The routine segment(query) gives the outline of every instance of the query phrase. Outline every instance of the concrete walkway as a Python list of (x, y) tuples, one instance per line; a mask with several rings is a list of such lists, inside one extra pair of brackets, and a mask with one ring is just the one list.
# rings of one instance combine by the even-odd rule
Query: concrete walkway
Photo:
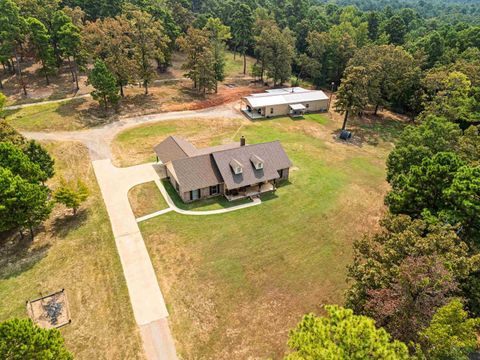
[(174, 211), (178, 213), (183, 215), (198, 216), (206, 216), (211, 215), (222, 214), (254, 206), (261, 204), (261, 200), (257, 198), (250, 203), (243, 204), (226, 208), (214, 210), (199, 211), (189, 210), (185, 210), (177, 207), (166, 190), (163, 184), (158, 177), (154, 180), (162, 195), (169, 206), (168, 208), (140, 217), (136, 219), (137, 223), (151, 219), (169, 212)]
[(114, 236), (124, 273), (136, 322), (139, 326), (147, 359), (152, 360), (177, 360), (174, 343), (167, 321), (168, 313), (149, 255), (128, 200), (128, 192), (134, 185), (155, 180), (158, 176), (152, 165), (148, 164), (126, 168), (115, 168), (109, 159), (93, 161), (93, 166), (105, 203), (109, 216)]

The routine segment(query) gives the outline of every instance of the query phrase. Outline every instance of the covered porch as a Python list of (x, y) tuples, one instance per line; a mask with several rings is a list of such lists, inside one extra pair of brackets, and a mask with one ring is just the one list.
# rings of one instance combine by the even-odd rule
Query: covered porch
[(293, 104), (289, 105), (289, 110), (290, 108), (289, 115), (292, 117), (300, 117), (304, 115), (307, 109), (304, 105), (299, 103), (300, 104)]
[(266, 193), (273, 192), (277, 189), (274, 184), (270, 182), (263, 183), (252, 185), (231, 190), (226, 190), (225, 197), (230, 201), (238, 200), (251, 197), (258, 196)]
[(251, 106), (248, 102), (243, 99), (241, 100), (240, 107), (241, 111), (248, 117), (251, 119), (260, 119), (265, 117), (265, 107), (259, 107), (255, 108)]

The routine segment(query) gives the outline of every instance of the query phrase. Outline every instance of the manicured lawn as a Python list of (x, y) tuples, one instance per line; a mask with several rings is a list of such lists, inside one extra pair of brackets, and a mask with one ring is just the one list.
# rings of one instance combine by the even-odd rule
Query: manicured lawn
[(151, 153), (151, 145), (171, 133), (178, 133), (197, 144), (207, 145), (234, 140), (245, 134), (248, 143), (276, 140), (280, 140), (294, 164), (289, 183), (279, 188), (274, 196), (258, 206), (220, 215), (198, 217), (181, 215), (172, 212), (147, 221), (140, 225), (170, 311), (170, 322), (180, 356), (186, 359), (200, 358), (231, 359), (262, 358), (281, 358), (285, 352), (288, 332), (306, 312), (320, 312), (323, 304), (342, 303), (345, 289), (346, 266), (352, 262), (352, 241), (376, 229), (377, 223), (384, 210), (383, 197), (388, 188), (385, 179), (385, 158), (392, 145), (381, 141), (375, 146), (365, 143), (360, 146), (338, 142), (332, 138), (338, 124), (322, 115), (306, 115), (305, 119), (295, 120), (284, 118), (253, 122), (226, 120), (221, 132), (216, 120), (180, 121), (164, 122), (127, 131), (116, 139), (116, 146), (130, 146), (136, 162), (148, 160)]
[(153, 213), (160, 210), (168, 208), (168, 205), (159, 190), (155, 182), (150, 182), (138, 185), (131, 189), (128, 194), (130, 204), (134, 213), (136, 218), (143, 216)]
[(33, 243), (27, 241), (22, 243), (15, 237), (0, 240), (0, 321), (14, 317), (26, 317), (25, 301), (65, 288), (69, 300), (72, 323), (61, 329), (68, 347), (77, 359), (143, 359), (141, 340), (133, 316), (121, 265), (118, 256), (105, 207), (96, 182), (86, 148), (76, 143), (46, 143), (47, 148), (56, 160), (56, 176), (51, 183), (54, 187), (61, 176), (67, 179), (79, 177), (88, 184), (91, 195), (76, 217), (72, 217), (70, 212), (59, 206), (55, 208), (51, 218), (37, 234)]

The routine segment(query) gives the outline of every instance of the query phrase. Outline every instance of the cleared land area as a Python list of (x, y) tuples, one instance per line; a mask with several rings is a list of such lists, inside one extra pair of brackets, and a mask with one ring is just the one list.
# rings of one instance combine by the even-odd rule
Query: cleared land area
[(322, 115), (309, 115), (297, 120), (282, 118), (252, 122), (243, 119), (227, 120), (170, 121), (128, 130), (117, 137), (115, 146), (131, 147), (131, 153), (123, 161), (133, 156), (133, 162), (151, 160), (151, 145), (171, 133), (182, 135), (198, 146), (229, 142), (245, 134), (248, 144), (279, 139), (294, 163), (290, 181), (259, 206), (221, 215), (200, 217), (185, 216), (171, 212), (139, 224), (149, 251), (171, 314), (170, 322), (180, 356), (187, 359), (200, 358), (231, 359), (262, 358), (280, 358), (285, 352), (288, 332), (306, 312), (319, 312), (323, 304), (342, 303), (345, 289), (346, 266), (351, 263), (351, 243), (365, 233), (376, 229), (377, 223), (384, 210), (382, 199), (387, 187), (385, 180), (384, 162), (391, 144), (381, 139), (404, 125), (396, 121), (386, 122), (380, 135), (374, 135), (376, 120), (351, 125), (360, 139), (358, 144), (344, 144), (333, 139), (339, 122)]
[[(191, 80), (177, 80), (182, 78), (184, 71), (180, 68), (184, 61), (184, 56), (178, 52), (174, 57), (173, 65), (167, 72), (158, 74), (159, 79), (151, 84), (148, 95), (144, 95), (144, 89), (134, 85), (130, 85), (125, 88), (125, 95), (115, 112), (112, 108), (106, 113), (99, 107), (98, 103), (89, 97), (85, 97), (67, 100), (59, 103), (39, 104), (25, 108), (5, 111), (6, 120), (19, 131), (70, 131), (90, 128), (125, 118), (162, 112), (172, 111), (195, 110), (222, 104), (238, 99), (255, 91), (260, 91), (261, 87), (250, 84), (250, 78), (243, 75), (243, 59), (238, 56), (233, 61), (233, 53), (227, 53), (226, 60), (226, 79), (224, 83), (219, 85), (218, 93), (205, 96), (196, 92), (192, 87)], [(32, 79), (28, 99), (20, 99), (16, 91), (20, 91), (13, 76), (9, 77), (5, 82), (5, 92), (9, 97), (9, 105), (15, 105), (27, 102), (35, 102), (60, 98), (62, 96), (50, 96), (42, 98), (43, 91), (49, 93), (49, 89), (33, 71), (25, 73), (27, 78)], [(53, 84), (58, 80), (58, 86), (52, 85), (54, 93), (58, 95), (59, 88), (66, 87), (70, 90), (72, 85), (65, 79), (66, 74), (62, 73), (58, 78), (51, 79)], [(86, 77), (82, 77), (80, 94), (88, 93), (93, 89), (85, 84)], [(251, 57), (246, 60), (249, 72), (253, 61)], [(75, 95), (71, 93), (68, 97)]]
[(60, 206), (56, 207), (51, 217), (38, 232), (33, 243), (28, 240), (20, 241), (15, 234), (0, 240), (0, 298), (0, 321), (13, 317), (26, 317), (25, 301), (65, 288), (69, 299), (72, 323), (61, 330), (66, 340), (67, 347), (72, 351), (76, 359), (143, 359), (143, 352), (140, 338), (131, 307), (121, 265), (118, 256), (105, 207), (90, 163), (87, 149), (78, 143), (45, 143), (46, 147), (55, 159), (56, 175), (50, 182), (54, 187), (62, 176), (67, 179), (80, 178), (88, 184), (91, 196), (79, 211), (76, 217), (72, 217), (70, 211)]

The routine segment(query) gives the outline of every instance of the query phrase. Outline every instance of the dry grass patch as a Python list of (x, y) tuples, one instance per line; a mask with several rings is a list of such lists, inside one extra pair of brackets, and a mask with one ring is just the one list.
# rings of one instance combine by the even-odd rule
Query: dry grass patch
[(168, 205), (162, 195), (155, 182), (149, 182), (147, 183), (141, 184), (134, 187), (129, 191), (128, 195), (129, 201), (133, 211), (136, 218), (140, 217), (168, 208)]
[(15, 233), (0, 240), (0, 296), (2, 300), (0, 304), (0, 320), (16, 317), (26, 317), (25, 301), (65, 288), (68, 293), (72, 323), (61, 329), (68, 348), (72, 351), (76, 359), (143, 359), (143, 353), (140, 337), (135, 323), (123, 274), (104, 204), (90, 163), (87, 148), (77, 143), (44, 143), (55, 160), (56, 177), (49, 183), (54, 188), (62, 175), (65, 179), (80, 178), (87, 183), (92, 195), (73, 218), (64, 207), (57, 206), (50, 218), (38, 232), (33, 243), (20, 241)]

